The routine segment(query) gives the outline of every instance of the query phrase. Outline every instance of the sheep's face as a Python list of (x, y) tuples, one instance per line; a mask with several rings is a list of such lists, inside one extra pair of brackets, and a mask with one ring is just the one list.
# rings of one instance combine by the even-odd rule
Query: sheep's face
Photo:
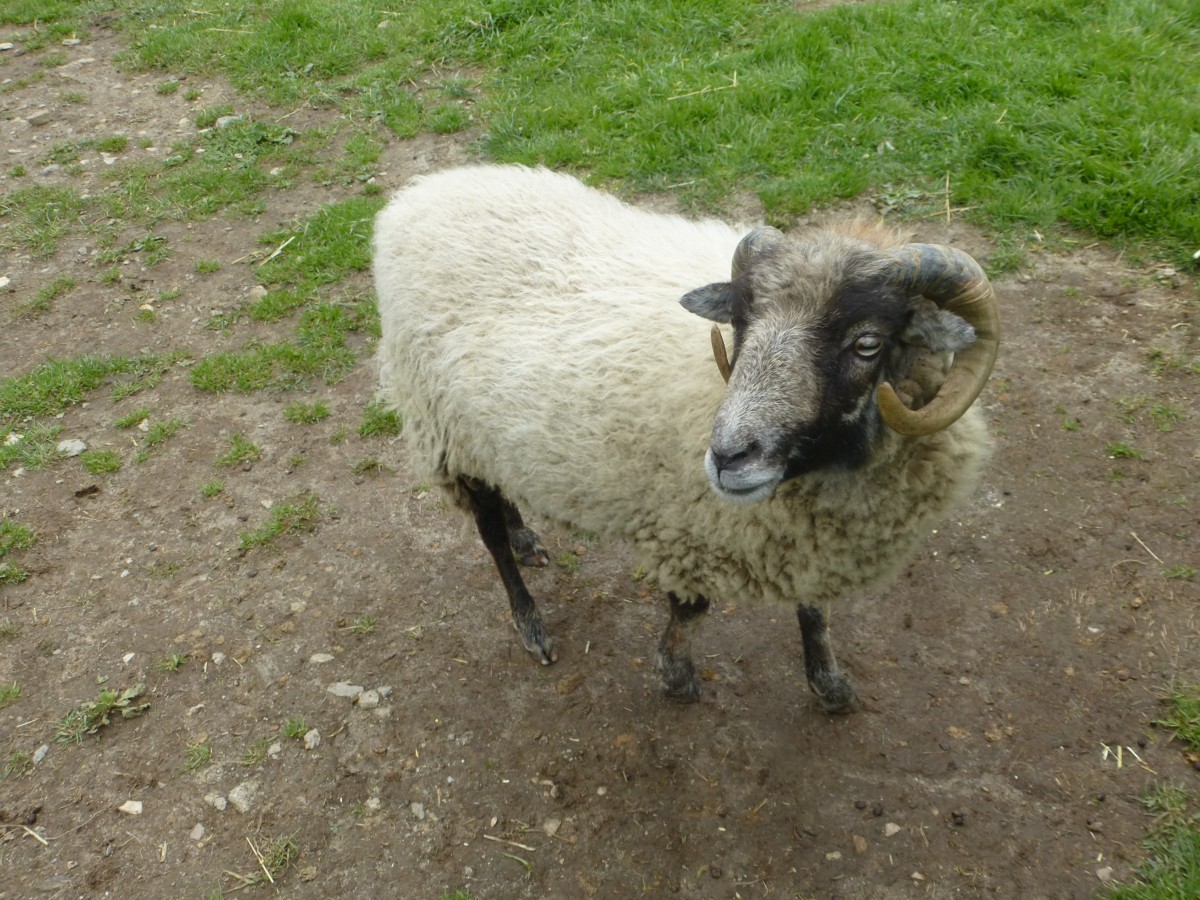
[(884, 431), (874, 394), (883, 380), (913, 391), (925, 387), (913, 370), (931, 356), (959, 350), (973, 342), (973, 329), (962, 319), (921, 298), (909, 298), (886, 278), (886, 260), (877, 246), (860, 239), (822, 231), (783, 239), (728, 282), (709, 285), (688, 293), (681, 302), (692, 312), (735, 328), (733, 367), (726, 395), (716, 414), (705, 466), (711, 485), (722, 498), (735, 502), (751, 502), (768, 497), (785, 480), (825, 467), (859, 468), (869, 460)]

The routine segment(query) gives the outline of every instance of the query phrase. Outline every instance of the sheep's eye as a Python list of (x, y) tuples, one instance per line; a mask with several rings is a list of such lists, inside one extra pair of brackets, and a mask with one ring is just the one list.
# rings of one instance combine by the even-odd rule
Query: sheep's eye
[(877, 355), (883, 347), (883, 342), (878, 336), (872, 335), (865, 335), (858, 338), (854, 343), (854, 350), (857, 355), (865, 359), (871, 358)]

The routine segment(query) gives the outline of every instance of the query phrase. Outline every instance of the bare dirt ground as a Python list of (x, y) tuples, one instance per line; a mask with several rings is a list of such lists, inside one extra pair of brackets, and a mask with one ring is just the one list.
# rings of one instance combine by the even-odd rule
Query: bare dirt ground
[[(0, 470), (0, 509), (40, 537), (13, 557), (31, 577), (0, 589), (0, 621), (15, 627), (0, 647), (0, 686), (19, 682), (21, 697), (0, 710), (0, 757), (49, 748), (35, 767), (0, 780), (0, 897), (197, 898), (234, 890), (263, 872), (253, 849), (290, 837), (298, 853), (277, 881), (245, 890), (291, 897), (578, 897), (1092, 897), (1104, 876), (1127, 878), (1149, 824), (1139, 800), (1150, 783), (1196, 778), (1180, 747), (1153, 725), (1170, 684), (1198, 678), (1197, 591), (1197, 519), (1196, 290), (1192, 277), (1126, 262), (1106, 246), (1079, 243), (1074, 253), (1032, 252), (1024, 269), (997, 282), (1006, 334), (995, 378), (982, 399), (995, 435), (995, 458), (971, 503), (936, 530), (892, 589), (846, 602), (831, 613), (834, 637), (866, 707), (850, 717), (825, 716), (804, 687), (798, 631), (791, 609), (718, 603), (696, 642), (707, 677), (701, 703), (683, 707), (662, 698), (650, 659), (666, 610), (650, 586), (635, 580), (628, 550), (542, 529), (552, 556), (580, 560), (528, 576), (562, 656), (554, 667), (539, 668), (514, 638), (501, 585), (472, 527), (406, 474), (404, 439), (361, 439), (355, 432), (375, 384), (368, 356), (347, 379), (306, 392), (211, 395), (192, 388), (182, 367), (154, 389), (115, 406), (105, 388), (62, 414), (63, 435), (122, 455), (121, 471), (96, 477), (71, 458), (34, 471)], [(256, 282), (249, 254), (262, 234), (358, 189), (305, 182), (270, 196), (262, 217), (156, 225), (176, 254), (145, 271), (133, 257), (118, 284), (104, 284), (86, 232), (71, 237), (47, 260), (12, 252), (0, 262), (0, 374), (24, 374), (49, 357), (186, 350), (198, 357), (293, 329), (294, 324), (206, 329), (212, 311), (236, 309)], [(27, 175), (0, 179), (4, 193), (29, 183), (99, 185), (100, 155), (73, 176), (38, 163), (55, 142), (123, 132), (162, 147), (195, 137), (188, 101), (152, 91), (160, 78), (113, 67), (117, 40), (100, 28), (41, 81), (3, 94), (4, 171), (24, 164)], [(83, 701), (142, 682), (148, 711), (71, 745), (54, 741), (55, 724)], [(464, 141), (428, 138), (390, 144), (376, 179), (389, 193), (414, 174), (467, 159)], [(320, 500), (319, 528), (242, 554), (238, 535), (267, 521), (267, 509), (309, 490)], [(142, 435), (112, 425), (136, 404), (188, 425), (142, 464), (132, 459)], [(919, 239), (956, 243), (985, 261), (993, 249), (983, 234), (954, 220), (917, 223)], [(265, 450), (261, 461), (222, 474), (212, 464), (242, 432)], [(14, 313), (61, 274), (78, 283), (42, 317)], [(280, 413), (294, 399), (326, 401), (334, 415), (315, 426), (292, 425)], [(240, 113), (256, 111), (216, 79), (191, 79), (209, 106), (226, 98)], [(315, 748), (279, 733), (297, 715), (321, 736)], [(151, 324), (136, 319), (140, 303), (176, 289)], [(187, 748), (207, 740), (211, 763), (185, 772)], [(376, 455), (396, 474), (354, 475), (352, 465)], [(333, 115), (306, 109), (289, 121), (300, 133)], [(339, 681), (377, 691), (354, 701), (326, 690)], [(0, 80), (28, 75), (33, 61), (10, 58)], [(221, 259), (221, 272), (198, 278), (198, 259)], [(223, 476), (225, 492), (205, 500), (199, 487)], [(1135, 448), (1142, 458), (1109, 458), (1115, 442)], [(189, 657), (176, 672), (156, 666), (174, 653)], [(365, 276), (334, 290), (367, 290)]]

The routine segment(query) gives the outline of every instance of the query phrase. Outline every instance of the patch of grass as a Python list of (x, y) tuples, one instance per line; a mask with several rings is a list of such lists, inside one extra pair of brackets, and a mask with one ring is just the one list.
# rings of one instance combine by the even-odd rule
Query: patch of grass
[(1125, 442), (1113, 442), (1106, 445), (1104, 453), (1110, 458), (1138, 459), (1142, 459), (1142, 453)]
[(1151, 855), (1136, 870), (1133, 883), (1119, 886), (1106, 896), (1115, 900), (1177, 900), (1200, 896), (1200, 812), (1196, 812), (1193, 799), (1182, 787), (1160, 782), (1152, 787), (1143, 799), (1147, 812), (1155, 818), (1155, 825), (1142, 845)]
[(75, 279), (65, 276), (54, 279), (51, 283), (40, 288), (33, 299), (22, 305), (17, 307), (15, 311), (18, 316), (36, 317), (52, 311), (55, 300), (75, 288), (76, 284)]
[(185, 760), (182, 772), (195, 771), (210, 763), (212, 756), (212, 750), (211, 743), (206, 739), (188, 744), (185, 749)]
[(32, 755), (26, 751), (14, 750), (7, 755), (2, 773), (4, 779), (20, 776), (33, 769)]
[(189, 661), (189, 655), (174, 653), (169, 656), (156, 662), (156, 668), (163, 671), (172, 672), (176, 672)]
[(57, 445), (62, 428), (58, 425), (33, 422), (21, 432), (12, 427), (0, 427), (0, 470), (15, 464), (30, 470), (39, 468), (61, 458)]
[(136, 427), (150, 417), (150, 409), (145, 407), (141, 407), (130, 412), (114, 421), (114, 427), (121, 429), (126, 429)]
[(370, 265), (370, 241), (374, 217), (385, 202), (380, 198), (353, 197), (324, 207), (311, 217), (291, 228), (267, 234), (262, 239), (265, 244), (278, 247), (290, 238), (295, 238), (277, 257), (261, 265), (259, 278), (266, 284), (290, 284), (298, 293), (309, 294), (321, 285), (337, 282), (350, 273), (366, 271)]
[(1163, 571), (1163, 576), (1168, 579), (1177, 579), (1190, 580), (1195, 576), (1196, 570), (1194, 567), (1178, 564), (1169, 567)]
[(218, 260), (212, 260), (204, 259), (197, 261), (194, 268), (197, 274), (203, 275), (214, 274), (222, 269), (222, 263)]
[(102, 690), (97, 700), (85, 702), (69, 713), (55, 725), (55, 741), (62, 743), (81, 743), (85, 736), (98, 733), (99, 729), (110, 724), (111, 717), (116, 714), (125, 719), (141, 716), (149, 709), (149, 704), (136, 705), (132, 702), (144, 693), (145, 684), (138, 684), (119, 693), (111, 690)]
[(361, 460), (353, 465), (351, 469), (352, 474), (358, 477), (378, 476), (395, 474), (395, 470), (376, 458), (371, 457)]
[(0, 708), (16, 701), (20, 697), (21, 689), (17, 682), (13, 682), (11, 685), (7, 686), (0, 685)]
[(12, 551), (29, 549), (36, 543), (37, 537), (32, 528), (15, 522), (5, 515), (0, 521), (0, 559)]
[(329, 406), (320, 400), (312, 404), (297, 402), (288, 405), (283, 412), (285, 419), (296, 424), (303, 424), (307, 425), (314, 424), (328, 417), (330, 413)]
[(253, 766), (258, 765), (266, 761), (268, 757), (268, 749), (272, 743), (270, 738), (257, 739), (249, 748), (243, 752), (241, 759), (242, 766)]
[(292, 291), (279, 289), (270, 291), (264, 296), (246, 307), (246, 311), (250, 318), (256, 321), (275, 321), (289, 315), (297, 309), (302, 307), (309, 303), (309, 298)]
[(316, 528), (322, 517), (317, 498), (310, 492), (293, 503), (276, 506), (272, 509), (270, 520), (261, 528), (240, 534), (240, 549), (244, 551), (268, 545), (281, 535), (298, 532), (311, 532)]
[(173, 418), (162, 422), (154, 423), (149, 428), (143, 442), (143, 446), (138, 452), (135, 458), (138, 463), (144, 462), (168, 440), (187, 426), (183, 419)]
[(364, 615), (354, 622), (347, 626), (350, 631), (356, 634), (362, 635), (366, 635), (373, 632), (377, 623), (377, 617), (374, 616)]
[(1200, 751), (1200, 685), (1181, 685), (1175, 689), (1166, 701), (1169, 710), (1167, 715), (1156, 723), (1175, 732), (1177, 737), (1184, 742), (1193, 750)]
[(211, 480), (202, 485), (200, 490), (201, 496), (205, 498), (211, 498), (216, 496), (223, 492), (225, 486), (223, 481), (218, 480)]
[(230, 450), (218, 458), (215, 462), (215, 466), (228, 468), (249, 462), (258, 461), (262, 456), (262, 449), (241, 434), (234, 434), (229, 438)]
[(403, 426), (401, 418), (395, 411), (390, 409), (381, 401), (376, 400), (369, 403), (364, 410), (363, 418), (357, 433), (362, 437), (376, 437), (397, 435), (401, 433)]
[(1183, 419), (1183, 415), (1175, 409), (1168, 403), (1155, 403), (1150, 410), (1150, 416), (1156, 427), (1161, 432), (1171, 432), (1175, 424)]
[(574, 574), (578, 572), (580, 565), (580, 560), (577, 554), (570, 552), (564, 552), (557, 557), (554, 561), (556, 566), (561, 570), (567, 574)]
[(119, 455), (112, 450), (90, 450), (82, 452), (80, 459), (85, 469), (92, 474), (110, 474), (119, 470), (122, 463)]
[(301, 739), (307, 733), (308, 729), (305, 719), (301, 716), (296, 716), (288, 719), (282, 726), (282, 732), (283, 736), (289, 739)]
[(176, 93), (180, 87), (180, 82), (172, 80), (160, 83), (155, 86), (155, 93), (166, 96)]
[(60, 240), (77, 225), (86, 202), (74, 188), (36, 185), (19, 189), (0, 197), (0, 221), (5, 227), (0, 229), (0, 248), (25, 250), (38, 257), (48, 256), (56, 250)]
[(96, 140), (91, 143), (92, 147), (101, 152), (113, 154), (122, 152), (128, 147), (128, 136), (119, 134)]
[(21, 631), (20, 626), (12, 622), (8, 617), (0, 621), (0, 642), (7, 642), (15, 639), (20, 636)]

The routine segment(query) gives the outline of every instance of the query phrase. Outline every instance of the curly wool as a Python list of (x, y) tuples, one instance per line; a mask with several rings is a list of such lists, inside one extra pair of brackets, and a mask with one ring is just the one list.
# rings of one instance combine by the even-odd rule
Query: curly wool
[(394, 197), (375, 222), (375, 275), (383, 333), (378, 353), (383, 398), (404, 415), (413, 464), (454, 494), (459, 475), (489, 482), (525, 512), (592, 533), (629, 540), (659, 585), (686, 600), (699, 595), (733, 601), (820, 602), (892, 578), (936, 521), (973, 488), (988, 444), (982, 418), (974, 407), (949, 429), (917, 439), (886, 432), (867, 466), (853, 471), (821, 470), (787, 481), (769, 499), (750, 505), (726, 504), (711, 491), (702, 463), (725, 385), (711, 357), (708, 322), (682, 309), (678, 299), (694, 287), (727, 278), (730, 258), (746, 229), (711, 220), (698, 222), (630, 207), (565, 175), (519, 167), (474, 166), (416, 179)]

